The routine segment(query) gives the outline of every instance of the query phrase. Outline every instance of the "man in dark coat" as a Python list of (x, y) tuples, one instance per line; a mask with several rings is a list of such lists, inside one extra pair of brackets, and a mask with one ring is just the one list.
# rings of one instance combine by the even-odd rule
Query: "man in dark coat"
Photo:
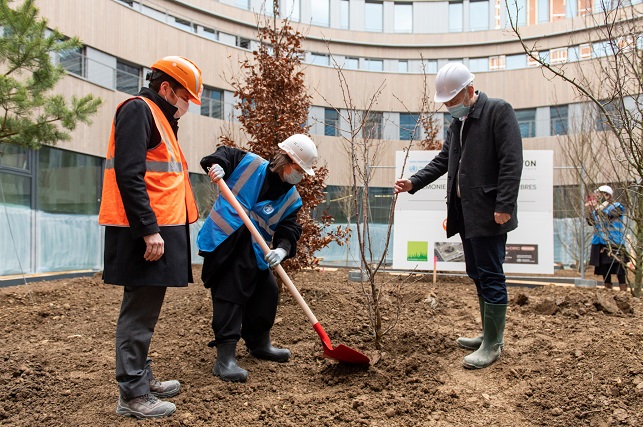
[(161, 382), (155, 379), (148, 354), (151, 338), (160, 313), (167, 287), (184, 287), (193, 281), (191, 266), (189, 224), (198, 220), (198, 212), (190, 184), (187, 165), (178, 142), (178, 120), (187, 110), (189, 101), (199, 104), (202, 89), (201, 72), (191, 61), (183, 57), (172, 56), (156, 61), (149, 76), (149, 88), (143, 88), (137, 96), (129, 99), (117, 107), (108, 148), (99, 221), (105, 227), (105, 254), (103, 278), (106, 283), (124, 286), (123, 299), (116, 330), (116, 377), (120, 393), (117, 409), (118, 414), (140, 418), (151, 418), (171, 415), (176, 409), (175, 404), (158, 399), (176, 396), (180, 390), (180, 383), (175, 380)]
[(505, 258), (507, 233), (517, 227), (517, 200), (523, 163), (521, 134), (513, 109), (505, 100), (488, 98), (486, 94), (474, 90), (472, 83), (474, 76), (463, 64), (450, 63), (440, 69), (436, 77), (435, 101), (444, 103), (454, 119), (449, 129), (441, 152), (424, 168), (409, 178), (396, 180), (394, 191), (414, 193), (447, 173), (447, 238), (459, 233), (462, 239), (467, 275), (476, 283), (483, 328), (483, 334), (474, 338), (459, 337), (456, 342), (462, 347), (477, 350), (463, 359), (464, 368), (483, 368), (496, 361), (502, 351), (507, 302), (507, 294), (503, 263)]

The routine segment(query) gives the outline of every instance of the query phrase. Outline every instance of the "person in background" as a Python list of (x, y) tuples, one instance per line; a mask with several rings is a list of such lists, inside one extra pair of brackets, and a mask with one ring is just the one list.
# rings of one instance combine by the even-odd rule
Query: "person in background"
[(461, 63), (449, 63), (440, 69), (436, 77), (435, 103), (444, 103), (454, 120), (449, 128), (441, 151), (428, 165), (408, 179), (398, 179), (394, 186), (394, 193), (407, 192), (412, 194), (447, 173), (447, 238), (459, 233), (462, 240), (467, 274), (475, 282), (483, 326), (483, 334), (475, 338), (460, 337), (455, 341), (462, 347), (476, 351), (464, 357), (463, 366), (470, 369), (485, 368), (499, 358), (502, 349), (508, 298), (503, 267), (506, 251), (507, 233), (517, 228), (517, 202), (523, 163), (521, 133), (513, 108), (505, 100), (488, 98), (486, 94), (473, 90), (474, 75)]
[(153, 333), (160, 313), (167, 287), (184, 287), (193, 281), (191, 266), (189, 224), (198, 220), (198, 213), (188, 174), (188, 167), (177, 139), (179, 118), (187, 112), (189, 101), (199, 105), (203, 88), (200, 69), (191, 61), (180, 56), (167, 56), (155, 62), (148, 77), (150, 88), (142, 88), (138, 95), (123, 102), (116, 108), (107, 154), (99, 218), (99, 224), (106, 226), (103, 282), (123, 286), (123, 299), (116, 329), (116, 378), (120, 392), (116, 413), (143, 419), (171, 415), (176, 409), (175, 404), (158, 399), (172, 397), (179, 393), (181, 385), (178, 380), (160, 381), (155, 378), (148, 353)]
[(594, 274), (602, 276), (605, 288), (612, 289), (612, 275), (616, 274), (619, 284), (619, 289), (626, 292), (628, 288), (626, 280), (628, 257), (625, 250), (624, 221), (625, 207), (620, 203), (613, 200), (613, 189), (606, 184), (598, 188), (585, 204), (587, 211), (587, 222), (595, 228), (592, 240), (589, 265), (595, 266)]
[(297, 221), (297, 214), (303, 203), (295, 186), (300, 183), (305, 174), (314, 175), (313, 166), (317, 159), (317, 148), (307, 135), (295, 134), (278, 144), (280, 151), (268, 162), (255, 154), (238, 149), (223, 146), (201, 160), (201, 165), (214, 183), (225, 177), (226, 182), (272, 250), (265, 256), (236, 211), (223, 197), (219, 196), (197, 237), (198, 253), (204, 257), (202, 276), (205, 287), (211, 290), (213, 309), (212, 326), (215, 338), (208, 346), (216, 346), (217, 353), (211, 373), (224, 381), (245, 382), (249, 373), (238, 365), (236, 359), (237, 343), (242, 337), (252, 357), (278, 362), (287, 362), (292, 354), (288, 349), (273, 347), (270, 336), (277, 310), (279, 289), (274, 276), (269, 267), (273, 267), (296, 254), (296, 245), (302, 233), (302, 227)]

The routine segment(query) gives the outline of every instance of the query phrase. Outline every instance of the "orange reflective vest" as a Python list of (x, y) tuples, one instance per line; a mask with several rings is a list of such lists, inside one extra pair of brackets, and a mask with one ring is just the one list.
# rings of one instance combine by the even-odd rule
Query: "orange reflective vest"
[[(150, 100), (142, 97), (135, 97), (144, 101), (150, 108), (154, 121), (161, 136), (161, 143), (156, 147), (147, 151), (145, 181), (150, 203), (159, 226), (185, 225), (187, 221), (193, 224), (198, 218), (198, 211), (189, 178), (187, 163), (173, 131), (168, 121), (158, 106)], [(107, 152), (101, 203), (98, 220), (100, 225), (119, 226), (129, 226), (119, 189), (117, 184), (114, 164), (115, 142), (115, 126), (113, 121)], [(118, 107), (119, 108), (127, 101), (123, 101)]]

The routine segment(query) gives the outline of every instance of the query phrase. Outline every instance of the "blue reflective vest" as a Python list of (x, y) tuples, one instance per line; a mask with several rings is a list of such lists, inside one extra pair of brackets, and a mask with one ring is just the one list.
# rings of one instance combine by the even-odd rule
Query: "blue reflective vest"
[(623, 216), (625, 212), (624, 206), (618, 202), (615, 202), (610, 204), (601, 211), (594, 210), (591, 214), (594, 228), (595, 228), (591, 244), (600, 244), (607, 245), (608, 243), (614, 245), (622, 245), (624, 242), (624, 229)]
[[(247, 153), (229, 177), (225, 180), (231, 190), (267, 243), (270, 247), (275, 230), (282, 218), (286, 217), (302, 206), (301, 198), (294, 186), (286, 193), (276, 200), (266, 200), (257, 202), (267, 173), (269, 162), (253, 153)], [(212, 252), (227, 238), (243, 225), (243, 221), (233, 207), (220, 195), (216, 200), (210, 213), (199, 232), (197, 238), (197, 245), (200, 251)], [(253, 247), (255, 254), (258, 268), (262, 270), (269, 268), (261, 248), (253, 239)]]

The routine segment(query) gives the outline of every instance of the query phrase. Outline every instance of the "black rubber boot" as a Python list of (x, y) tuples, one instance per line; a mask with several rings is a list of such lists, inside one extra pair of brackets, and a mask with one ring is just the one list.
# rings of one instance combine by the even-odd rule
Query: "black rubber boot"
[(251, 355), (257, 358), (283, 363), (288, 361), (292, 353), (288, 349), (273, 347), (271, 343), (270, 334), (269, 331), (264, 334), (261, 337), (256, 343), (252, 343), (252, 346), (248, 345), (248, 349)]
[(248, 376), (248, 372), (237, 365), (236, 358), (236, 349), (237, 341), (227, 342), (216, 345), (217, 351), (217, 356), (212, 371), (213, 375), (220, 377), (223, 381), (236, 382), (245, 382)]
[(468, 369), (479, 369), (487, 367), (499, 358), (504, 344), (503, 339), (506, 320), (506, 314), (507, 304), (493, 304), (485, 303), (484, 312), (484, 321), (483, 340), (479, 349), (464, 358), (463, 362), (463, 366)]
[[(466, 349), (475, 350), (479, 348), (482, 343), (483, 339), (483, 333), (478, 336), (473, 338), (465, 337), (458, 337), (455, 342), (461, 347)], [(484, 333), (484, 299), (478, 294), (479, 305), (481, 317), (483, 331)]]

